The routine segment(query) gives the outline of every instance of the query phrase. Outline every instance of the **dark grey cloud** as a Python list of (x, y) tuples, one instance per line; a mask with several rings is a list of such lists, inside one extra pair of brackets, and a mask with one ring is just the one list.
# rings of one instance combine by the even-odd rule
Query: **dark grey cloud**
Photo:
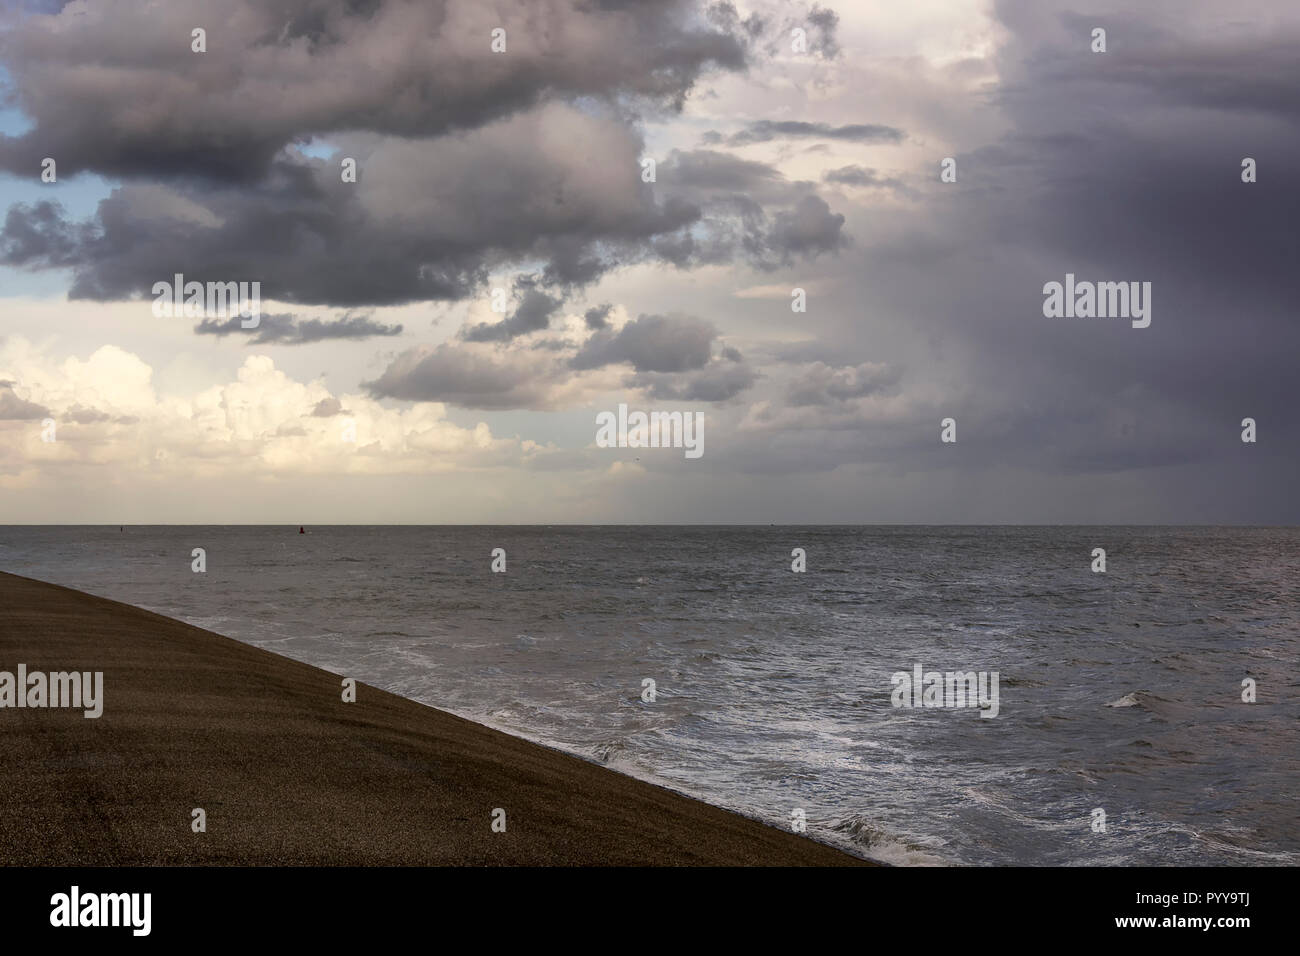
[(290, 314), (270, 314), (260, 316), (259, 323), (255, 328), (244, 328), (242, 324), (246, 320), (236, 316), (224, 320), (205, 319), (195, 326), (195, 333), (223, 337), (227, 335), (245, 335), (250, 337), (249, 344), (260, 345), (276, 344), (287, 345), (299, 345), (328, 340), (346, 339), (355, 340), (399, 335), (404, 330), (401, 324), (391, 325), (378, 322), (365, 315), (346, 315), (335, 320), (299, 319)]
[(673, 150), (660, 168), (665, 189), (670, 189), (674, 195), (686, 195), (695, 201), (705, 201), (718, 194), (741, 194), (752, 196), (757, 193), (764, 193), (773, 198), (788, 198), (791, 186), (772, 164), (741, 158), (726, 152), (707, 150)]
[(748, 15), (742, 19), (733, 0), (719, 0), (707, 4), (707, 19), (726, 34), (738, 38), (750, 55), (751, 67), (765, 58), (783, 57), (793, 52), (792, 31), (797, 28), (803, 31), (806, 43), (806, 54), (825, 60), (835, 59), (840, 51), (837, 35), (840, 16), (832, 9), (813, 2), (810, 6), (798, 0), (753, 0), (746, 4)]
[(659, 167), (659, 190), (666, 196), (703, 211), (699, 222), (651, 242), (657, 256), (681, 268), (741, 261), (769, 272), (798, 257), (810, 258), (845, 247), (849, 241), (842, 229), (846, 217), (830, 211), (828, 204), (816, 194), (814, 183), (788, 180), (772, 165), (713, 150), (673, 151)]
[[(1300, 93), (1295, 82), (1295, 24), (1291, 18), (1279, 17), (1275, 33), (1259, 28), (1273, 5), (1254, 1), (1241, 8), (1260, 15), (1256, 29), (1222, 28), (1215, 20), (1232, 20), (1208, 4), (1181, 11), (1166, 4), (1156, 10), (1110, 10), (1101, 20), (1097, 15), (1065, 10), (1038, 19), (1006, 6), (1001, 9), (1027, 35), (1032, 33), (1040, 59), (1030, 63), (1036, 78), (1060, 89), (1070, 85), (1109, 87), (1106, 98), (1135, 94), (1165, 107), (1224, 110), (1287, 118), (1300, 114)], [(1078, 35), (1089, 37), (1097, 25), (1108, 29), (1109, 59), (1102, 65), (1069, 49)], [(1009, 96), (1027, 92), (1017, 84), (1008, 86)]]
[(837, 39), (839, 16), (833, 9), (822, 7), (814, 3), (806, 18), (814, 31), (814, 38), (810, 46), (813, 51), (827, 58), (833, 58), (839, 55), (840, 49)]
[(758, 378), (757, 373), (742, 361), (713, 363), (704, 368), (684, 374), (671, 375), (657, 372), (640, 372), (629, 377), (627, 384), (633, 388), (645, 389), (651, 399), (716, 403), (728, 401), (754, 385)]
[(362, 384), (376, 398), (445, 402), (468, 408), (494, 410), (518, 408), (551, 408), (551, 388), (563, 377), (564, 368), (551, 360), (520, 352), (490, 351), (445, 342), (435, 348), (425, 347), (409, 350), (397, 356), (378, 379)]
[(839, 16), (833, 9), (814, 3), (810, 5), (787, 2), (772, 6), (769, 16), (760, 20), (750, 32), (756, 40), (761, 38), (763, 53), (774, 58), (792, 53), (792, 29), (798, 28), (804, 31), (808, 55), (827, 60), (836, 58), (840, 51), (837, 35)]
[(759, 376), (735, 347), (723, 346), (715, 357), (711, 352), (719, 333), (712, 324), (695, 316), (677, 315), (642, 315), (615, 332), (597, 332), (571, 360), (574, 368), (595, 368), (624, 363), (632, 365), (633, 373), (627, 379), (628, 388), (643, 389), (650, 398), (686, 402), (725, 402), (753, 386)]
[(572, 367), (579, 370), (597, 368), (613, 364), (630, 363), (637, 372), (679, 372), (703, 368), (710, 361), (713, 343), (719, 333), (711, 323), (695, 317), (683, 315), (641, 315), (617, 331), (603, 330), (592, 336), (571, 360)]
[[(840, 166), (815, 183), (791, 182), (774, 167), (717, 149), (677, 151), (660, 158), (656, 184), (638, 181), (644, 145), (635, 117), (675, 105), (712, 61), (697, 49), (681, 71), (637, 67), (667, 54), (660, 46), (619, 80), (565, 80), (572, 63), (532, 66), (558, 82), (512, 89), (517, 63), (449, 61), (484, 92), (458, 99), (459, 77), (440, 87), (402, 50), (375, 75), (413, 78), (388, 85), (375, 123), (354, 121), (372, 91), (350, 66), (390, 44), (330, 6), (264, 4), (298, 46), (266, 42), (285, 63), (263, 73), (272, 84), (300, 57), (287, 91), (302, 95), (301, 76), (327, 87), (321, 63), (340, 69), (331, 88), (296, 97), (309, 116), (282, 121), (295, 99), (246, 96), (260, 63), (210, 59), (236, 79), (216, 78), (215, 113), (177, 113), (169, 99), (192, 105), (192, 90), (153, 89), (155, 67), (140, 70), (141, 95), (123, 96), (121, 69), (109, 69), (113, 115), (81, 123), (73, 89), (87, 77), (63, 38), (27, 29), (5, 35), (20, 99), (44, 137), (5, 141), (5, 161), (34, 176), (38, 141), (85, 150), (59, 168), (121, 169), (128, 180), (87, 223), (70, 222), (52, 203), (10, 209), (0, 236), (0, 260), (16, 267), (73, 269), (73, 295), (108, 299), (140, 294), (178, 270), (201, 280), (263, 279), (265, 297), (348, 306), (481, 295), (489, 272), (537, 269), (536, 291), (553, 301), (621, 266), (657, 259), (684, 269), (713, 264), (766, 271), (813, 258), (811, 311), (791, 319), (785, 303), (747, 303), (736, 323), (755, 322), (770, 304), (801, 341), (744, 348), (773, 384), (748, 421), (753, 431), (715, 442), (712, 461), (772, 474), (866, 462), (908, 484), (923, 472), (930, 489), (961, 489), (959, 510), (1004, 497), (1006, 520), (1018, 520), (1020, 501), (1042, 501), (1041, 516), (1108, 517), (1133, 500), (1160, 502), (1145, 519), (1300, 521), (1300, 425), (1295, 416), (1295, 224), (1300, 198), (1290, 159), (1300, 154), (1300, 88), (1293, 82), (1300, 9), (1277, 1), (1101, 0), (1082, 11), (1058, 0), (998, 0), (997, 88), (918, 87), (900, 101), (898, 126), (869, 126), (854, 105), (818, 114), (829, 122), (765, 120), (708, 137), (712, 146), (885, 144), (930, 136), (958, 157), (959, 181), (940, 185), (931, 167), (912, 181), (917, 203), (872, 205), (898, 182), (864, 165)], [(593, 337), (579, 349), (540, 335), (516, 343), (517, 331), (548, 325), (515, 312), (480, 345), (462, 341), (401, 353), (370, 387), (376, 397), (445, 401), (475, 408), (546, 408), (581, 369), (606, 369), (655, 398), (728, 402), (762, 380), (708, 328), (586, 320)], [(676, 5), (646, 4), (644, 17), (668, 16), (675, 28), (646, 27), (637, 38), (721, 37), (742, 61), (787, 42), (791, 24), (815, 25), (815, 56), (838, 46), (832, 16), (746, 3), (747, 19), (725, 2), (695, 20)], [(1043, 318), (1041, 287), (1069, 272), (1090, 279), (1151, 280), (1154, 290), (1153, 326)], [(337, 161), (303, 156), (291, 143), (321, 134), (361, 165), (361, 183), (340, 185)], [(986, 130), (935, 128), (961, 96), (993, 119)], [(111, 53), (85, 48), (87, 69), (135, 57), (105, 18), (98, 33)], [(227, 116), (219, 107), (234, 88), (254, 107), (246, 117)], [(539, 49), (571, 51), (563, 17)], [(601, 3), (592, 15), (642, 17), (633, 4)], [(958, 446), (938, 443), (938, 420), (958, 418)], [(132, 102), (150, 121), (115, 138)], [(1091, 26), (1108, 27), (1110, 52), (1089, 52)], [(1261, 442), (1243, 446), (1239, 421), (1258, 419)], [(616, 29), (612, 52), (595, 57), (596, 74), (625, 53)], [(1240, 183), (1242, 157), (1259, 160), (1259, 183)], [(329, 97), (364, 87), (356, 103), (336, 111)], [(375, 13), (390, 31), (397, 4)]]
[(557, 312), (563, 303), (562, 298), (544, 293), (537, 287), (535, 278), (526, 278), (516, 282), (515, 290), (520, 302), (511, 317), (498, 323), (479, 323), (462, 329), (460, 335), (464, 340), (474, 342), (504, 342), (529, 333), (543, 330), (547, 328), (553, 315)]
[[(89, 169), (125, 180), (86, 222), (72, 222), (52, 203), (13, 207), (0, 234), (0, 261), (22, 268), (72, 268), (71, 297), (110, 300), (142, 295), (154, 281), (179, 271), (194, 281), (262, 281), (262, 296), (291, 302), (351, 306), (462, 299), (480, 293), (491, 270), (540, 262), (542, 280), (557, 297), (596, 280), (609, 269), (657, 256), (655, 240), (674, 236), (698, 221), (701, 209), (676, 196), (656, 201), (652, 187), (639, 181), (640, 116), (678, 108), (704, 71), (742, 69), (753, 24), (703, 21), (694, 2), (667, 0), (622, 4), (566, 0), (517, 1), (487, 7), (464, 0), (421, 4), (384, 0), (364, 5), (296, 0), (234, 1), (218, 24), (199, 3), (181, 0), (158, 12), (111, 0), (90, 9), (21, 17), (0, 39), (14, 102), (35, 124), (17, 137), (0, 136), (0, 167), (29, 175), (46, 155), (57, 158), (61, 179)], [(296, 146), (324, 136), (339, 149), (328, 161), (305, 155)], [(189, 30), (206, 22), (208, 53), (190, 52)], [(499, 25), (507, 29), (507, 53), (490, 52), (490, 32)], [(358, 182), (342, 183), (341, 158), (357, 160)]]
[(900, 143), (906, 136), (902, 130), (887, 125), (873, 124), (857, 124), (835, 125), (822, 122), (760, 120), (749, 124), (744, 129), (727, 136), (716, 133), (706, 134), (706, 142), (738, 146), (767, 142), (778, 139), (813, 138), (871, 144)]
[[(957, 150), (958, 182), (926, 186), (920, 209), (860, 235), (853, 257), (842, 256), (818, 301), (820, 343), (840, 354), (833, 358), (811, 346), (788, 346), (788, 357), (816, 357), (836, 366), (881, 361), (903, 370), (901, 400), (877, 401), (886, 391), (844, 401), (814, 380), (757, 416), (821, 463), (865, 457), (830, 436), (853, 432), (860, 448), (887, 449), (892, 468), (939, 472), (966, 488), (980, 487), (987, 469), (999, 469), (1000, 487), (1017, 489), (1000, 508), (1001, 520), (1024, 520), (1019, 502), (1040, 501), (1038, 514), (1135, 517), (1115, 491), (1147, 503), (1145, 521), (1297, 521), (1300, 513), (1291, 490), (1300, 476), (1300, 424), (1295, 417), (1294, 355), (1300, 350), (1300, 328), (1295, 321), (1294, 223), (1300, 210), (1300, 182), (1283, 170), (1300, 151), (1300, 113), (1293, 88), (1283, 89), (1280, 50), (1300, 44), (1300, 11), (1254, 1), (1234, 12), (1203, 3), (1105, 4), (1076, 16), (1060, 4), (1007, 2), (994, 8), (1009, 41), (998, 47), (1000, 87), (991, 97), (1009, 131), (981, 149)], [(1154, 297), (1152, 327), (1133, 330), (1126, 321), (1043, 318), (1043, 283), (1063, 280), (1068, 271), (1085, 280), (1150, 280)], [(1052, 505), (1051, 486), (1079, 475), (1098, 476), (1093, 486)], [(1251, 446), (1240, 442), (1241, 418), (1270, 422), (1269, 438)], [(958, 446), (940, 446), (937, 421), (950, 414), (958, 421)], [(1094, 55), (1088, 48), (1092, 25), (1107, 26), (1110, 52)], [(1259, 160), (1259, 182), (1241, 183), (1241, 159)], [(1224, 488), (1250, 489), (1248, 495), (1224, 495)]]
[(730, 35), (740, 35), (750, 40), (760, 39), (771, 26), (771, 17), (765, 17), (759, 10), (752, 10), (748, 16), (742, 20), (734, 3), (729, 0), (719, 0), (708, 5), (706, 12), (708, 20)]
[(819, 197), (810, 195), (802, 198), (793, 211), (777, 213), (768, 240), (770, 246), (786, 263), (795, 255), (811, 256), (824, 252), (831, 252), (848, 245), (848, 240), (841, 230), (846, 218), (841, 214), (832, 213), (826, 202)]
[(514, 408), (549, 409), (564, 407), (582, 393), (566, 390), (575, 373), (623, 365), (631, 368), (623, 383), (629, 389), (644, 390), (651, 398), (722, 403), (751, 387), (759, 377), (736, 348), (723, 346), (713, 355), (719, 333), (711, 323), (689, 315), (644, 315), (616, 330), (603, 326), (579, 347), (555, 339), (529, 344), (526, 348), (505, 341), (490, 349), (460, 340), (431, 348), (416, 348), (398, 355), (378, 379), (364, 384), (374, 397), (445, 402), (467, 408), (497, 410)]
[[(816, 194), (814, 184), (787, 181), (773, 167), (713, 151), (674, 152), (661, 164), (659, 185), (640, 182), (641, 135), (618, 109), (547, 103), (467, 132), (417, 141), (367, 133), (342, 134), (336, 156), (324, 161), (290, 150), (274, 158), (257, 181), (232, 183), (195, 176), (171, 181), (129, 182), (111, 192), (88, 222), (72, 222), (52, 202), (12, 207), (0, 232), (0, 261), (17, 267), (72, 269), (71, 298), (110, 300), (146, 295), (153, 283), (178, 273), (198, 282), (260, 281), (263, 299), (344, 307), (462, 299), (482, 293), (489, 273), (525, 262), (541, 264), (537, 293), (519, 314), (519, 324), (473, 331), (476, 336), (507, 338), (536, 327), (543, 294), (559, 300), (616, 267), (659, 258), (681, 268), (743, 260), (767, 269), (839, 246), (834, 236), (812, 235), (818, 229), (835, 229), (833, 216), (812, 224), (806, 197)], [(340, 181), (338, 156), (355, 157), (361, 174), (355, 184)], [(603, 157), (599, 166), (584, 162), (588, 152)]]
[(818, 361), (806, 369), (789, 387), (787, 401), (790, 406), (825, 405), (866, 397), (893, 389), (900, 382), (901, 369), (877, 363), (863, 363), (859, 365), (837, 367)]
[[(147, 294), (152, 283), (178, 272), (195, 281), (261, 281), (263, 299), (346, 306), (463, 299), (482, 291), (489, 271), (522, 260), (547, 260), (547, 281), (560, 285), (585, 281), (619, 263), (644, 258), (646, 240), (681, 229), (699, 218), (697, 208), (671, 198), (660, 205), (638, 177), (636, 137), (613, 121), (594, 118), (568, 108), (554, 108), (475, 133), (420, 145), (390, 140), (370, 144), (366, 183), (340, 183), (336, 165), (311, 159), (277, 162), (265, 180), (247, 186), (129, 185), (113, 190), (90, 223), (70, 224), (49, 205), (11, 210), (0, 238), (5, 263), (33, 268), (72, 266), (71, 298), (118, 299)], [(549, 138), (567, 122), (577, 138), (604, 140), (602, 149), (616, 156), (605, 175), (595, 177), (573, 165), (573, 154), (553, 145), (549, 153), (537, 153), (538, 138)]]
[[(57, 158), (61, 176), (91, 170), (115, 176), (202, 176), (247, 182), (259, 180), (284, 146), (316, 136), (365, 130), (389, 136), (421, 138), (474, 128), (536, 105), (545, 97), (635, 97), (666, 108), (678, 108), (706, 68), (742, 69), (746, 38), (700, 22), (692, 2), (658, 0), (624, 4), (578, 0), (513, 0), (487, 5), (466, 0), (420, 3), (379, 0), (363, 3), (304, 0), (230, 0), (217, 11), (201, 0), (175, 0), (158, 9), (128, 0), (107, 1), (14, 18), (0, 37), (0, 55), (10, 75), (14, 104), (33, 120), (34, 129), (15, 137), (0, 137), (0, 168), (33, 176), (44, 156)], [(208, 32), (207, 53), (191, 52), (190, 30), (202, 24)], [(507, 52), (491, 52), (491, 30), (506, 29)]]
[(0, 420), (21, 421), (43, 419), (51, 416), (51, 412), (42, 406), (19, 398), (9, 386), (2, 386), (0, 390)]
[(584, 314), (584, 320), (588, 329), (602, 329), (608, 326), (608, 316), (613, 308), (612, 304), (606, 303), (588, 309)]
[[(555, 105), (471, 133), (419, 143), (369, 137), (355, 143), (365, 181), (342, 184), (335, 163), (300, 156), (275, 161), (264, 179), (254, 184), (128, 184), (114, 190), (88, 222), (72, 223), (51, 204), (11, 208), (0, 238), (5, 263), (32, 268), (72, 267), (71, 297), (107, 300), (146, 295), (154, 282), (177, 273), (199, 282), (260, 281), (263, 299), (349, 307), (428, 300), (458, 300), (482, 293), (489, 272), (525, 261), (545, 263), (517, 325), (473, 331), (474, 336), (509, 337), (537, 327), (545, 295), (558, 300), (617, 266), (658, 258), (682, 268), (743, 260), (765, 269), (839, 247), (842, 216), (823, 212), (812, 183), (788, 181), (771, 166), (715, 151), (673, 151), (661, 166), (658, 186), (639, 182), (639, 137), (616, 117)], [(597, 168), (577, 165), (567, 141), (582, 141), (610, 161)]]
[(3, 228), (0, 232), (0, 264), (41, 268), (58, 268), (76, 265), (80, 258), (80, 251), (88, 241), (94, 238), (94, 229), (88, 224), (77, 224), (66, 221), (63, 206), (56, 201), (42, 200), (28, 204), (16, 204), (7, 211)]
[[(990, 372), (1021, 384), (1018, 402), (1040, 389), (1057, 400), (1040, 404), (1055, 409), (1063, 391), (1097, 416), (1144, 396), (1132, 411), (1147, 438), (1139, 446), (1166, 448), (1174, 465), (1186, 455), (1219, 459), (1228, 451), (1221, 440), (1243, 416), (1257, 414), (1279, 422), (1283, 436), (1300, 437), (1300, 425), (1282, 410), (1293, 404), (1291, 357), (1300, 346), (1300, 331), (1294, 322), (1294, 221), (1300, 209), (1300, 185), (1290, 176), (1264, 176), (1251, 185), (1240, 181), (1243, 156), (1263, 161), (1300, 151), (1300, 97), (1278, 94), (1278, 44), (1300, 42), (1300, 24), (1294, 16), (1273, 26), (1217, 30), (1218, 13), (1205, 5), (1176, 16), (1168, 5), (1105, 16), (1111, 53), (1092, 54), (1086, 41), (1099, 16), (1049, 15), (1006, 2), (997, 8), (1021, 52), (1003, 65), (1006, 113), (1016, 125), (997, 150), (959, 158), (975, 187), (960, 197), (949, 235), (982, 235), (1007, 249), (995, 274), (982, 278), (978, 346)], [(1139, 278), (1153, 283), (1153, 327), (1118, 337), (1115, 329), (1042, 319), (1042, 287), (1049, 272), (1107, 279)], [(1131, 456), (1098, 421), (1091, 442), (1069, 453), (1081, 461)], [(1153, 441), (1160, 434), (1187, 434), (1176, 446)], [(1242, 111), (1251, 89), (1260, 109)], [(1083, 428), (1062, 429), (1083, 443)]]

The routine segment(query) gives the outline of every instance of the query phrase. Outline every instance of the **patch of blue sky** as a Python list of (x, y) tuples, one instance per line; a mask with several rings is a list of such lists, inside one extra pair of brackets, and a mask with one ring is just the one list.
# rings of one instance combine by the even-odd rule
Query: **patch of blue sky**
[[(0, 221), (10, 215), (23, 216), (22, 207), (44, 200), (60, 203), (64, 216), (76, 222), (93, 218), (100, 201), (108, 196), (117, 183), (91, 173), (85, 173), (65, 179), (61, 177), (54, 183), (42, 183), (39, 168), (30, 176), (0, 175)], [(21, 296), (47, 297), (65, 292), (71, 281), (70, 270), (30, 270), (11, 267), (0, 267), (0, 297)]]
[[(11, 214), (22, 215), (13, 207), (45, 200), (56, 201), (61, 205), (65, 216), (75, 220), (84, 220), (93, 217), (100, 201), (108, 196), (117, 183), (94, 173), (60, 176), (55, 183), (42, 183), (41, 170), (38, 166), (27, 175), (0, 172), (0, 220)], [(6, 266), (0, 268), (0, 297), (22, 296), (45, 297), (64, 294), (71, 281), (71, 270), (65, 269), (34, 271)], [(22, 136), (34, 128), (32, 121), (18, 108), (0, 108), (0, 136), (13, 137)], [(0, 100), (9, 91), (10, 73), (0, 64)]]
[(306, 143), (297, 144), (298, 150), (307, 156), (322, 160), (329, 159), (337, 150), (336, 146), (320, 138), (313, 138)]

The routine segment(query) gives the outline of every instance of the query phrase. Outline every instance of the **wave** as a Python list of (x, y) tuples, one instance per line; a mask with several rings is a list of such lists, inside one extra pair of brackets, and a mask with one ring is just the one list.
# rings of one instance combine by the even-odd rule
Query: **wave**
[(889, 833), (876, 826), (862, 815), (853, 815), (832, 826), (832, 830), (846, 838), (848, 844), (862, 855), (875, 861), (892, 865), (921, 866), (949, 866), (949, 862), (939, 857), (923, 846)]

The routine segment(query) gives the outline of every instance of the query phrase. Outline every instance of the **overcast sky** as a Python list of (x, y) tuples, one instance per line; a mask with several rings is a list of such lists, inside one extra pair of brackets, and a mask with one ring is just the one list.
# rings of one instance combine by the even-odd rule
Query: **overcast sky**
[[(1300, 211), (1300, 7), (1290, 0), (782, 2), (696, 3), (671, 0), (111, 0), (43, 2), (7, 5), (0, 45), (0, 523), (1296, 523), (1300, 467), (1297, 215)], [(227, 317), (156, 317), (152, 287), (177, 273), (197, 282), (261, 282), (261, 323), (252, 330)], [(704, 413), (704, 451), (597, 447), (597, 413), (630, 409)], [(1044, 316), (1045, 283), (1150, 282), (1150, 320)], [(1242, 442), (1242, 419), (1256, 421), (1257, 441)], [(940, 441), (943, 419), (954, 418), (956, 442)], [(955, 183), (940, 180), (943, 159), (955, 159)], [(1257, 182), (1243, 182), (1243, 159), (1255, 159)], [(804, 289), (807, 311), (792, 311), (792, 289)]]

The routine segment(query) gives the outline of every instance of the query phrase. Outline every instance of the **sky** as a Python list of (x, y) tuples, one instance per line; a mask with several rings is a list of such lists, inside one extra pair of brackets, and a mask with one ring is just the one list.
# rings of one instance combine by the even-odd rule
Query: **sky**
[[(648, 0), (222, 0), (10, 2), (0, 9), (0, 523), (1294, 524), (1300, 517), (1296, 228), (1300, 194), (1300, 7), (1285, 0), (803, 2)], [(596, 420), (620, 408), (702, 415), (703, 449), (601, 447)], [(260, 282), (258, 326), (224, 315), (156, 315), (154, 285), (181, 273), (186, 282)], [(1075, 283), (1138, 283), (1150, 319), (1046, 314), (1047, 287)]]

